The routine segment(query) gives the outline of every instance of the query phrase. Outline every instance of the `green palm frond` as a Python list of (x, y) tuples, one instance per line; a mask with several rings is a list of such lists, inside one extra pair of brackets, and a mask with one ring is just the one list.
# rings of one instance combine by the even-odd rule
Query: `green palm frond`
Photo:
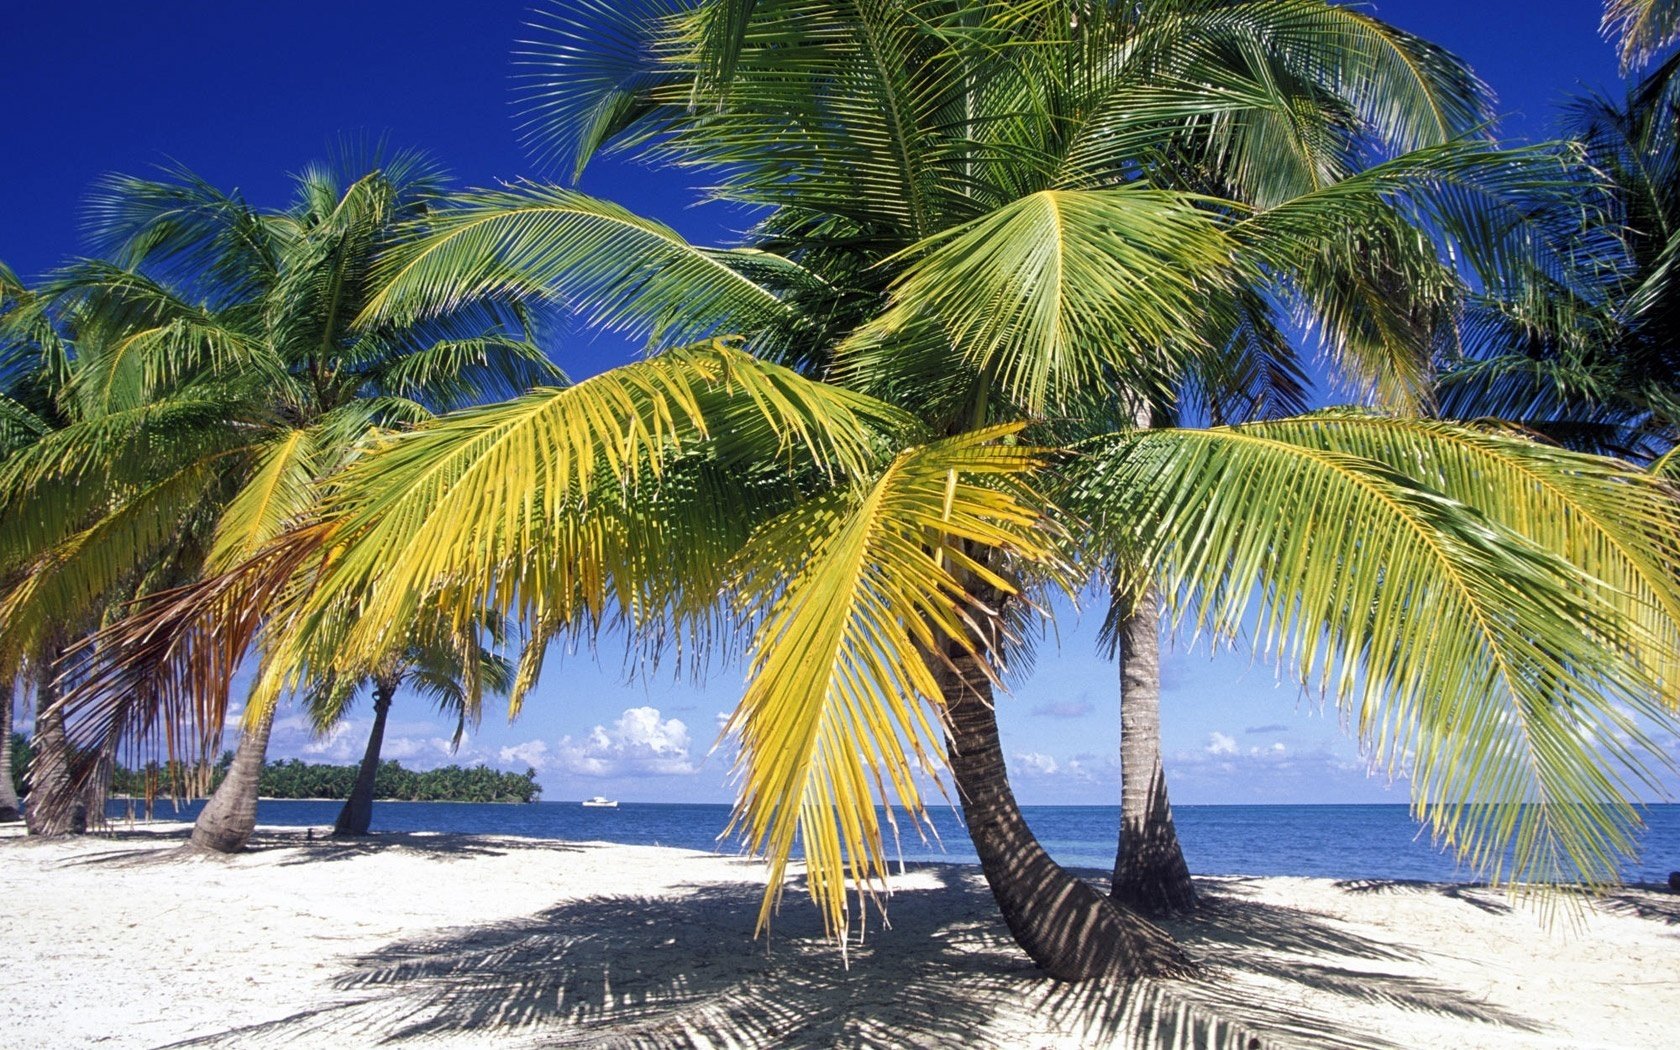
[[(1631, 623), (1617, 616), (1630, 600), (1507, 525), (1370, 458), (1293, 440), (1312, 420), (1199, 431), (1149, 431), (1110, 439), (1078, 466), (1074, 501), (1121, 563), (1158, 580), (1201, 630), (1234, 637), (1258, 602), (1256, 641), (1304, 684), (1335, 697), (1378, 762), (1411, 780), (1414, 808), (1459, 855), (1494, 879), (1612, 883), (1638, 823), (1629, 782), (1651, 783), (1642, 755), (1654, 753), (1631, 712), (1660, 721), (1668, 719), (1650, 670), (1673, 602), (1672, 584), (1648, 571), (1672, 540), (1653, 550), (1641, 527), (1607, 525), (1563, 539), (1558, 528), (1536, 532), (1572, 553), (1594, 548), (1597, 568), (1618, 571), (1658, 605)], [(1532, 472), (1502, 500), (1535, 505), (1503, 516), (1531, 525), (1546, 511), (1570, 514), (1578, 526), (1589, 526), (1623, 488), (1627, 472), (1602, 463), (1591, 474), (1535, 484), (1547, 460), (1485, 451), (1450, 456), (1439, 470), (1476, 489), (1475, 471)], [(1416, 469), (1420, 433), (1451, 434), (1395, 423), (1393, 445), (1413, 444), (1408, 464)], [(1645, 542), (1648, 551), (1632, 555), (1615, 549), (1620, 541)], [(1471, 447), (1486, 435), (1464, 434)]]
[(553, 296), (598, 326), (639, 331), (664, 344), (681, 344), (714, 335), (745, 333), (789, 321), (792, 308), (774, 293), (727, 264), (726, 257), (691, 246), (673, 230), (610, 203), (560, 188), (521, 184), (511, 188), (459, 196), (461, 205), (430, 217), (426, 234), (389, 256), (380, 275), (380, 289), (363, 311), (363, 320), (424, 315), (485, 298), (542, 299)]
[(1235, 247), (1212, 217), (1184, 195), (1132, 188), (1106, 191), (1045, 190), (919, 246), (905, 272), (892, 287), (892, 306), (839, 350), (843, 368), (847, 355), (864, 354), (890, 368), (894, 341), (923, 319), (935, 320), (968, 365), (995, 378), (996, 385), (1027, 412), (1037, 415), (1062, 404), (1074, 391), (1113, 376), (1136, 390), (1168, 387), (1198, 348), (1192, 346), (1205, 297), (1227, 283)]
[(751, 849), (768, 855), (773, 871), (758, 921), (764, 926), (781, 895), (784, 871), (796, 841), (802, 844), (810, 891), (833, 933), (847, 929), (847, 881), (860, 889), (878, 885), (889, 869), (875, 805), (904, 805), (917, 819), (926, 819), (914, 775), (939, 769), (939, 737), (925, 707), (941, 696), (927, 663), (950, 641), (976, 652), (977, 625), (997, 616), (974, 591), (1014, 594), (1016, 586), (972, 552), (1007, 549), (1024, 562), (1052, 561), (1054, 546), (1025, 478), (1043, 459), (1040, 451), (998, 443), (1020, 427), (982, 430), (905, 450), (876, 476), (824, 494), (764, 526), (739, 557), (737, 586), (747, 617), (757, 621), (747, 691), (726, 729), (739, 735), (741, 788), (736, 822)]
[(118, 597), (125, 585), (133, 584), (138, 568), (178, 535), (183, 523), (220, 481), (223, 457), (213, 456), (193, 462), (122, 500), (109, 512), (32, 560), (15, 586), (0, 599), (0, 664), (13, 671), (19, 655), (34, 651), (65, 624), (85, 621), (90, 611)]
[(1599, 639), (1602, 645), (1622, 651), (1643, 665), (1648, 678), (1670, 699), (1680, 698), (1680, 592), (1673, 581), (1675, 566), (1680, 564), (1680, 513), (1673, 488), (1621, 461), (1549, 446), (1511, 433), (1426, 420), (1388, 418), (1360, 412), (1331, 411), (1302, 418), (1248, 425), (1244, 432), (1279, 438), (1296, 445), (1358, 456), (1388, 466), (1420, 485), (1467, 506), (1554, 555), (1594, 581), (1593, 599), (1615, 609), (1605, 622), (1633, 626), (1625, 635), (1613, 633)]

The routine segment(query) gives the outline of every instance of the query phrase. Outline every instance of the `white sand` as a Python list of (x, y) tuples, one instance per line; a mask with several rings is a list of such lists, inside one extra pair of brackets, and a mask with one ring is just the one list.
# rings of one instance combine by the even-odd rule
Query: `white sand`
[(974, 868), (926, 865), (897, 880), (889, 930), (874, 929), (845, 970), (803, 898), (790, 895), (769, 945), (750, 938), (763, 869), (739, 860), (674, 849), (457, 836), (390, 835), (349, 848), (267, 828), (253, 851), (230, 859), (179, 858), (180, 827), (62, 843), (0, 837), (0, 1046), (16, 1047), (208, 1045), (350, 1047), (405, 1041), (440, 1046), (878, 1046), (1071, 1048), (1089, 1046), (1680, 1047), (1680, 897), (1633, 890), (1546, 925), (1534, 909), (1485, 890), (1388, 884), (1349, 886), (1312, 878), (1204, 880), (1205, 914), (1173, 928), (1209, 970), (1203, 980), (1102, 987), (1058, 985), (1043, 979), (1009, 941)]

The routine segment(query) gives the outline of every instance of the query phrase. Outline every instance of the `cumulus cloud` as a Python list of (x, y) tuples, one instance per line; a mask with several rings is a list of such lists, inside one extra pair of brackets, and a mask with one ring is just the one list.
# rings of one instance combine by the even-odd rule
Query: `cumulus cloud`
[(1078, 699), (1050, 701), (1039, 704), (1032, 709), (1032, 714), (1036, 716), (1064, 719), (1082, 718), (1094, 711), (1094, 706), (1088, 698), (1082, 695)]
[(1205, 750), (1208, 754), (1218, 756), (1234, 755), (1238, 753), (1237, 743), (1233, 737), (1216, 731), (1210, 734), (1208, 743)]
[(548, 763), (549, 748), (547, 744), (538, 738), (518, 744), (501, 748), (498, 757), (503, 764), (527, 766), (542, 771)]
[(361, 757), (366, 745), (366, 729), (353, 720), (346, 720), (334, 725), (324, 733), (307, 740), (300, 749), (303, 755), (330, 762), (345, 763)]
[(627, 775), (684, 775), (696, 772), (697, 764), (690, 754), (690, 735), (686, 725), (679, 719), (662, 720), (658, 708), (645, 706), (625, 710), (611, 728), (599, 724), (579, 740), (567, 735), (560, 740), (554, 760), (557, 767), (568, 773), (586, 776), (607, 777)]
[(1046, 754), (1035, 752), (1016, 753), (1014, 758), (1020, 772), (1025, 775), (1054, 776), (1060, 767), (1054, 758)]
[(1252, 735), (1287, 732), (1291, 730), (1292, 727), (1286, 724), (1276, 723), (1247, 727), (1244, 733)]

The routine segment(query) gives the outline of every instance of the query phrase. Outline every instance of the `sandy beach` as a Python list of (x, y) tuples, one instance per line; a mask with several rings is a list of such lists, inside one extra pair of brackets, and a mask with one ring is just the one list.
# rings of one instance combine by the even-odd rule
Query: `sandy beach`
[(1288, 878), (1201, 880), (1208, 907), (1173, 929), (1207, 970), (1203, 980), (1098, 987), (1046, 982), (1008, 940), (976, 869), (960, 865), (917, 865), (895, 881), (888, 929), (875, 920), (845, 968), (804, 900), (791, 893), (769, 941), (750, 939), (763, 868), (740, 859), (665, 848), (449, 835), (384, 835), (350, 846), (265, 827), (252, 851), (231, 858), (181, 857), (184, 826), (164, 826), (55, 843), (0, 837), (0, 935), (8, 993), (0, 1002), (0, 1040), (9, 1047), (308, 1046), (594, 1046), (1253, 1047), (1659, 1047), (1680, 1043), (1680, 896), (1638, 889), (1545, 919), (1537, 908), (1482, 888)]

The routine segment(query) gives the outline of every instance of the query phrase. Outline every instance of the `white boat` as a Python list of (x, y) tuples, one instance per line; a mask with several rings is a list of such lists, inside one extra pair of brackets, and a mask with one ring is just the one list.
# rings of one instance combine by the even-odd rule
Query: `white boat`
[(590, 808), (615, 808), (619, 805), (618, 801), (609, 799), (602, 796), (594, 796), (583, 801), (582, 806)]

